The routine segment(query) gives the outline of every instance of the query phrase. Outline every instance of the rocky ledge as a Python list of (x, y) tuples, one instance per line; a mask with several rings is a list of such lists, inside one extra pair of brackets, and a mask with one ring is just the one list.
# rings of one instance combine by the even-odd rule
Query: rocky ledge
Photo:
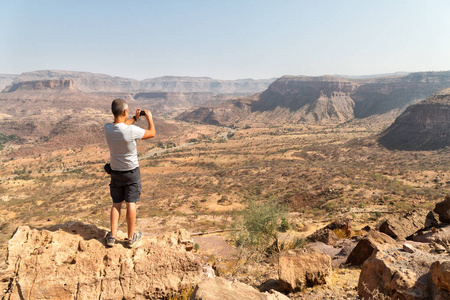
[(7, 268), (0, 271), (3, 295), (2, 299), (158, 299), (170, 296), (184, 288), (199, 282), (202, 275), (202, 267), (200, 263), (190, 251), (192, 244), (186, 231), (180, 231), (156, 238), (144, 237), (138, 248), (128, 249), (121, 242), (111, 248), (107, 248), (104, 241), (105, 231), (94, 226), (75, 222), (69, 222), (49, 230), (33, 229), (27, 226), (19, 226), (8, 244)]

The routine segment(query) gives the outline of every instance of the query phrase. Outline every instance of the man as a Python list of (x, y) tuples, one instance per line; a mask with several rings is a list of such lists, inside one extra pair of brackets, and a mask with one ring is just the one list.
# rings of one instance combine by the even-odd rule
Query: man
[(113, 202), (110, 215), (111, 230), (106, 236), (107, 245), (111, 247), (115, 244), (117, 237), (118, 222), (120, 218), (120, 214), (123, 201), (125, 201), (127, 210), (126, 216), (128, 240), (127, 241), (127, 247), (133, 248), (142, 237), (142, 232), (134, 233), (134, 229), (136, 220), (136, 202), (140, 201), (141, 187), (140, 170), (137, 156), (136, 141), (138, 138), (143, 140), (155, 137), (155, 127), (153, 121), (151, 112), (145, 109), (145, 117), (148, 122), (148, 129), (141, 128), (132, 124), (140, 118), (141, 113), (141, 109), (138, 108), (133, 118), (128, 118), (129, 111), (127, 103), (121, 99), (115, 99), (112, 103), (111, 108), (114, 118), (114, 123), (109, 123), (104, 126), (105, 134), (110, 152), (111, 180), (110, 187), (110, 191)]

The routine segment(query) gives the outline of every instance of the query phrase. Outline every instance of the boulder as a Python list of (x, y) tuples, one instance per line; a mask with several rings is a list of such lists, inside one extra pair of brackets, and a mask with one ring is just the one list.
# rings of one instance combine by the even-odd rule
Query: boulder
[(8, 244), (7, 268), (0, 273), (2, 282), (8, 282), (8, 288), (4, 291), (6, 299), (156, 299), (167, 297), (201, 280), (202, 266), (193, 253), (185, 250), (185, 245), (177, 243), (179, 232), (159, 237), (145, 237), (136, 248), (131, 249), (125, 248), (125, 241), (119, 240), (114, 247), (107, 248), (104, 241), (105, 231), (94, 226), (75, 222), (70, 222), (51, 229), (54, 230), (33, 229), (27, 226), (18, 227)]
[(386, 244), (394, 244), (397, 242), (389, 236), (385, 234), (375, 230), (371, 230), (360, 240), (356, 246), (349, 255), (345, 263), (352, 265), (362, 265), (376, 250), (379, 245)]
[(335, 233), (331, 230), (326, 228), (318, 230), (306, 238), (310, 242), (321, 242), (328, 245), (336, 245), (339, 239)]
[(191, 300), (233, 300), (237, 299), (242, 300), (253, 300), (257, 299), (264, 300), (288, 300), (288, 297), (280, 293), (273, 290), (262, 293), (256, 289), (243, 283), (236, 281), (229, 281), (221, 277), (216, 277), (205, 280), (199, 283), (191, 297)]
[(445, 199), (441, 202), (437, 203), (435, 206), (434, 212), (438, 214), (439, 216), (439, 221), (443, 223), (450, 223), (450, 195), (446, 195)]
[(284, 252), (279, 255), (279, 268), (278, 272), (281, 291), (292, 292), (300, 291), (307, 287), (311, 287), (316, 285), (327, 284), (331, 282), (332, 273), (331, 258), (327, 255), (319, 252), (313, 249), (296, 249)]
[(440, 261), (436, 261), (431, 265), (430, 270), (434, 284), (440, 288), (446, 290), (446, 291), (450, 291), (450, 261), (445, 261), (441, 263)]
[(340, 238), (336, 235), (335, 230), (340, 230), (347, 238), (353, 234), (353, 230), (351, 228), (349, 219), (343, 218), (345, 219), (338, 219), (324, 227), (315, 231), (315, 232), (306, 238), (310, 242), (322, 242), (329, 245), (336, 245)]
[(395, 239), (404, 240), (408, 237), (419, 231), (433, 226), (437, 226), (438, 223), (434, 216), (432, 212), (429, 212), (420, 210), (410, 212), (403, 216), (390, 218), (387, 220), (380, 226), (379, 231), (385, 233)]
[(416, 247), (415, 249), (414, 246), (408, 243), (404, 243), (403, 246), (402, 250), (409, 253), (413, 253), (417, 251)]
[(378, 250), (362, 265), (358, 286), (358, 292), (362, 299), (372, 299), (374, 294), (378, 293), (384, 295), (385, 299), (419, 300), (422, 299), (450, 299), (450, 293), (435, 286), (430, 271), (430, 267), (440, 256), (429, 254), (418, 250), (413, 253), (408, 253), (400, 250), (395, 246), (387, 244), (378, 246)]

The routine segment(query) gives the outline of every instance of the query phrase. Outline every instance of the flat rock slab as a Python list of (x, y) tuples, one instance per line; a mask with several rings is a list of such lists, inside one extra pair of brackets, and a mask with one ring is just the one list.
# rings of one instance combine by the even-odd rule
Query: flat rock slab
[(238, 300), (286, 300), (290, 300), (287, 296), (275, 291), (261, 293), (256, 289), (243, 283), (236, 281), (229, 281), (220, 277), (208, 279), (198, 284), (191, 298), (193, 300)]

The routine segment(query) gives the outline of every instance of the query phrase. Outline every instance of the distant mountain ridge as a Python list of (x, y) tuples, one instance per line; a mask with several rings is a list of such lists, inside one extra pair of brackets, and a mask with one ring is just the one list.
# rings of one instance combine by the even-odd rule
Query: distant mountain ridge
[[(355, 118), (364, 118), (374, 115), (380, 115), (390, 112), (400, 113), (409, 105), (425, 98), (439, 90), (450, 87), (450, 71), (445, 72), (427, 72), (413, 73), (403, 76), (394, 76), (359, 79), (351, 79), (328, 76), (309, 77), (305, 76), (284, 76), (275, 81), (263, 92), (251, 100), (229, 102), (218, 107), (201, 108), (201, 113), (193, 111), (183, 113), (180, 118), (187, 121), (195, 121), (205, 123), (225, 125), (229, 126), (238, 123), (246, 124), (256, 122), (281, 124), (286, 123), (327, 123), (339, 124)], [(208, 116), (203, 120), (198, 120), (201, 115)]]
[(39, 71), (27, 72), (20, 75), (0, 75), (0, 91), (10, 84), (24, 81), (49, 80), (62, 80), (69, 79), (73, 80), (77, 88), (85, 92), (103, 92), (126, 93), (133, 93), (151, 91), (174, 92), (208, 92), (218, 94), (222, 93), (245, 94), (252, 94), (260, 92), (266, 89), (276, 78), (258, 80), (250, 79), (228, 80), (221, 80), (204, 77), (187, 77), (167, 76), (150, 79), (139, 80), (114, 76), (84, 72), (49, 70), (43, 70)]

